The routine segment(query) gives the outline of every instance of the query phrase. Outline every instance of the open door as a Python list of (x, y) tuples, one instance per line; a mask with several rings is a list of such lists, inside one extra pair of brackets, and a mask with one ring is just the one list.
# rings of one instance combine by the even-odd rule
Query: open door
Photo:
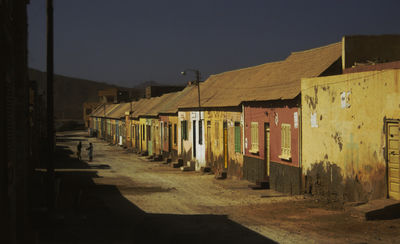
[(387, 122), (387, 148), (388, 170), (388, 189), (389, 197), (400, 201), (400, 158), (399, 151), (400, 153), (399, 132), (399, 122)]
[(266, 178), (269, 179), (270, 173), (270, 127), (269, 123), (265, 123), (264, 126), (265, 133), (264, 134), (264, 148), (264, 155), (266, 167), (266, 170), (265, 175), (266, 173)]
[(172, 125), (170, 124), (168, 124), (168, 136), (167, 134), (168, 138), (168, 152), (171, 153), (172, 149)]
[(196, 120), (193, 120), (192, 127), (193, 140), (192, 142), (193, 158), (196, 158)]
[(223, 123), (223, 138), (224, 154), (224, 165), (226, 169), (228, 166), (228, 138), (227, 123), (225, 120)]

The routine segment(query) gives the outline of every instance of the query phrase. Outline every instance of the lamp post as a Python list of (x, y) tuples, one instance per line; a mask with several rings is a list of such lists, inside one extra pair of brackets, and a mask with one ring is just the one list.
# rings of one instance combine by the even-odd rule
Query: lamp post
[[(199, 129), (198, 127), (199, 133), (199, 144), (201, 143), (200, 140), (200, 127), (202, 122), (201, 121), (201, 113), (200, 111), (201, 107), (200, 98), (200, 71), (195, 69), (186, 69), (180, 73), (183, 75), (186, 75), (186, 72), (189, 71), (194, 72), (196, 76), (196, 84), (198, 88), (198, 117)], [(194, 152), (195, 154), (195, 151)]]
[(187, 71), (190, 71), (195, 73), (196, 77), (196, 84), (198, 88), (198, 100), (199, 116), (199, 120), (200, 118), (200, 110), (201, 106), (200, 101), (200, 83), (199, 85), (200, 79), (200, 71), (195, 69), (186, 69), (180, 73), (183, 75), (186, 75)]

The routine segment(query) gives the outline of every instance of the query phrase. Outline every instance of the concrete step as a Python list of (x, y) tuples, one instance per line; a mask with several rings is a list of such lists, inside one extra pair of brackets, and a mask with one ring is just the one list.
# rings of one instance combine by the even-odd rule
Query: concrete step
[(160, 153), (159, 155), (155, 155), (153, 159), (153, 161), (162, 161), (163, 159), (163, 157)]
[(183, 166), (183, 160), (182, 159), (178, 159), (178, 162), (172, 164), (172, 167), (175, 168), (181, 168), (179, 167)]
[(194, 168), (187, 166), (182, 166), (179, 168), (183, 171), (194, 171)]
[(205, 173), (211, 173), (212, 172), (210, 167), (201, 167), (200, 170), (200, 172)]
[(222, 180), (227, 178), (227, 172), (225, 171), (218, 171), (216, 175), (215, 176), (216, 179), (218, 180)]
[(248, 185), (248, 187), (254, 190), (269, 189), (270, 189), (269, 178), (267, 178), (263, 180), (257, 180), (255, 184)]
[(345, 203), (345, 209), (348, 210), (353, 217), (358, 217), (367, 220), (388, 220), (400, 218), (400, 201), (391, 199), (375, 199), (377, 200), (372, 200), (366, 203)]

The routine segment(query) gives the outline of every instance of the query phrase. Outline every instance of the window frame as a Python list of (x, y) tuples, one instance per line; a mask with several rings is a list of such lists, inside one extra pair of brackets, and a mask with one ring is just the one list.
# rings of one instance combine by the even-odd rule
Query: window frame
[(287, 160), (291, 160), (291, 125), (287, 123), (282, 123), (281, 126), (281, 154), (279, 157), (280, 159)]
[(251, 122), (251, 147), (249, 151), (251, 153), (255, 154), (259, 153), (259, 143), (258, 122)]

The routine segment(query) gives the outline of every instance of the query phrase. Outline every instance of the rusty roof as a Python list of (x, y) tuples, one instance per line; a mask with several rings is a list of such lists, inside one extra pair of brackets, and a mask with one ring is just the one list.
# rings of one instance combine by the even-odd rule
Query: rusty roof
[(159, 113), (160, 109), (164, 107), (169, 101), (172, 98), (176, 95), (176, 92), (171, 92), (173, 93), (167, 93), (159, 97), (158, 98), (154, 103), (152, 107), (147, 110), (143, 115), (144, 116), (157, 116)]
[(103, 105), (99, 105), (91, 115), (91, 116), (96, 117), (108, 117), (108, 114), (121, 105), (119, 104), (101, 104)]
[(174, 114), (178, 112), (178, 105), (180, 104), (181, 100), (185, 98), (190, 92), (192, 89), (196, 89), (196, 87), (192, 85), (193, 86), (188, 86), (183, 90), (178, 92), (172, 93), (174, 94), (170, 97), (162, 104), (158, 108), (158, 114)]
[(129, 112), (131, 108), (131, 103), (129, 102), (125, 103), (120, 103), (119, 106), (109, 113), (107, 117), (117, 119), (119, 119), (125, 116), (125, 112)]
[[(266, 63), (256, 66), (226, 72), (210, 76), (206, 81), (200, 84), (201, 107), (219, 107), (238, 106), (241, 102), (248, 101), (262, 101), (284, 99), (292, 99), (300, 94), (301, 86), (301, 78), (318, 76), (342, 56), (342, 44), (339, 42), (333, 44), (308, 50), (297, 52), (293, 52), (289, 57), (282, 61)], [(194, 108), (198, 107), (197, 89), (192, 89), (179, 103), (179, 108)]]

